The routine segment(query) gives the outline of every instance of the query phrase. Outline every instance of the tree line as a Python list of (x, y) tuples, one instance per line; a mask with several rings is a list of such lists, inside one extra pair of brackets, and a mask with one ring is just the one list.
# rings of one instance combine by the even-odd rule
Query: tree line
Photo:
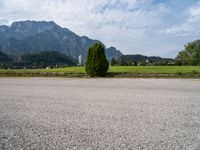
[(189, 43), (184, 46), (185, 48), (181, 51), (180, 51), (175, 59), (166, 58), (154, 57), (148, 57), (140, 55), (124, 55), (117, 59), (113, 58), (111, 62), (111, 65), (114, 66), (144, 66), (148, 65), (157, 66), (167, 66), (171, 65), (178, 66), (184, 65), (189, 66), (199, 66), (200, 64), (200, 40), (196, 40), (194, 41)]
[(61, 53), (54, 51), (44, 51), (36, 53), (31, 53), (25, 54), (21, 56), (16, 60), (13, 60), (6, 55), (5, 53), (1, 52), (0, 53), (0, 67), (3, 68), (39, 68), (52, 67), (69, 66), (73, 66), (77, 65), (77, 60), (74, 59)]

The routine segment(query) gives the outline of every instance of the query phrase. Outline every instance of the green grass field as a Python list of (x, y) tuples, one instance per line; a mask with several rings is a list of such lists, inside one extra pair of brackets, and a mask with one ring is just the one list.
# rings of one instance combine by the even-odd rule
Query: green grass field
[[(144, 75), (149, 75), (149, 77), (159, 77), (160, 74), (162, 78), (163, 77), (168, 77), (169, 74), (171, 78), (172, 77), (196, 77), (200, 78), (200, 66), (115, 66), (109, 68), (108, 74), (115, 76), (128, 77), (137, 77), (139, 73), (140, 77), (146, 76)], [(86, 76), (85, 69), (84, 67), (67, 67), (65, 68), (44, 69), (0, 69), (0, 76), (4, 77), (7, 76), (47, 76), (76, 77)]]
[(109, 70), (109, 72), (120, 73), (120, 72), (123, 73), (173, 73), (171, 74), (176, 73), (191, 73), (195, 72), (200, 73), (200, 66), (118, 66), (114, 67), (111, 67)]

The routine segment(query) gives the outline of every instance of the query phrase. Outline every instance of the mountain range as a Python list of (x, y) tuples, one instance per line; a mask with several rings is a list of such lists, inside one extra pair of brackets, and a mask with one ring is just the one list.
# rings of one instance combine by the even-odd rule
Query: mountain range
[[(10, 56), (16, 57), (28, 53), (36, 53), (42, 51), (57, 51), (74, 58), (77, 59), (79, 55), (82, 55), (85, 60), (87, 53), (87, 49), (93, 44), (101, 41), (91, 39), (85, 36), (80, 36), (66, 28), (61, 27), (52, 21), (48, 22), (44, 21), (18, 21), (20, 22), (15, 22), (10, 26), (0, 26), (0, 51), (4, 52)], [(113, 58), (118, 58), (123, 55), (121, 52), (114, 47), (110, 47), (105, 50), (108, 59), (110, 60)]]

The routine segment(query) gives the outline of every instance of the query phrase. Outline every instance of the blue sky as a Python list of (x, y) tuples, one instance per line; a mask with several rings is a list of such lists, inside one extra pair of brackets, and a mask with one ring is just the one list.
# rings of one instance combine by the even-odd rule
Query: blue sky
[(125, 54), (136, 54), (153, 55), (165, 57), (175, 57), (179, 51), (183, 49), (185, 44), (196, 39), (200, 39), (200, 32), (199, 28), (200, 24), (200, 0), (0, 0), (0, 25), (10, 25), (13, 21), (28, 20), (33, 20), (40, 21), (38, 20), (54, 21), (58, 24), (71, 30), (80, 35), (85, 35), (91, 38), (100, 40), (105, 43), (107, 47), (111, 46), (115, 46)]

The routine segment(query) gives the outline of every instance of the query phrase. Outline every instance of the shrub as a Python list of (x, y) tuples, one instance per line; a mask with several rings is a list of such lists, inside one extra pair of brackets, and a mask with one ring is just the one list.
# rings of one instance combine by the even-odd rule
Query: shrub
[(101, 77), (105, 76), (107, 71), (109, 67), (109, 64), (107, 59), (106, 58), (105, 51), (105, 47), (101, 43), (97, 43), (95, 44), (88, 49), (87, 57), (86, 62), (86, 68), (85, 68), (88, 75), (92, 77), (98, 76)]

